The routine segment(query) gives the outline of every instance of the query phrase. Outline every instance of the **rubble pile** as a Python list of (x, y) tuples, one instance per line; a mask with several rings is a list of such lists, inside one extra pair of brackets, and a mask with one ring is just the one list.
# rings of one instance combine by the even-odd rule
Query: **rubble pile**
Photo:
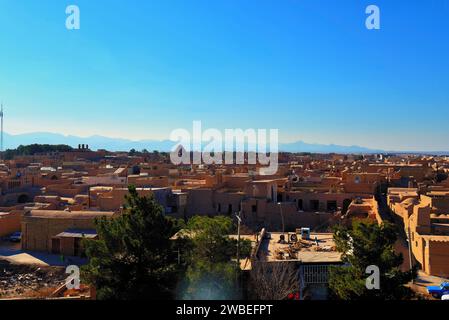
[(9, 298), (29, 296), (45, 291), (46, 287), (50, 291), (64, 283), (67, 276), (63, 268), (55, 267), (40, 267), (36, 266), (14, 265), (0, 261), (0, 298)]

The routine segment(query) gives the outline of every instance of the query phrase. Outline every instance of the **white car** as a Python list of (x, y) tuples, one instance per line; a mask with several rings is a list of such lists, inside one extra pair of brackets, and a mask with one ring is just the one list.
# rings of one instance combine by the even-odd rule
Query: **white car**
[(444, 294), (441, 298), (441, 300), (448, 300), (449, 302), (449, 294), (445, 295)]

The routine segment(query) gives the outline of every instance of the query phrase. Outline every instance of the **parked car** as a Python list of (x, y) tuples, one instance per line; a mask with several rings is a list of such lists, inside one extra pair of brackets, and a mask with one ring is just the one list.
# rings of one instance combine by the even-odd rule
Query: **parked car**
[(444, 282), (439, 286), (428, 286), (427, 289), (428, 293), (432, 295), (434, 297), (439, 299), (443, 296), (445, 295), (449, 295), (449, 282)]
[(12, 234), (8, 238), (10, 242), (20, 242), (21, 240), (21, 232), (16, 232)]

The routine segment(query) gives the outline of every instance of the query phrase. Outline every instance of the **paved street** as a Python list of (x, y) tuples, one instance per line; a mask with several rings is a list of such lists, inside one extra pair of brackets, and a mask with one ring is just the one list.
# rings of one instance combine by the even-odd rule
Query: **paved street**
[(401, 266), (401, 271), (406, 271), (410, 270), (410, 263), (409, 256), (408, 243), (406, 234), (404, 230), (404, 226), (402, 220), (391, 212), (389, 208), (387, 203), (386, 194), (384, 193), (379, 197), (377, 197), (379, 208), (379, 213), (383, 221), (388, 221), (398, 226), (399, 235), (398, 233), (398, 239), (394, 247), (396, 252), (403, 254), (403, 262)]

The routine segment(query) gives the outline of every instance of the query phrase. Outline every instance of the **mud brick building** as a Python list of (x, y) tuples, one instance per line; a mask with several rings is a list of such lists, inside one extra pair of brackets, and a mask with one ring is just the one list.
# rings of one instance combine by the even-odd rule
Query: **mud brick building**
[(113, 218), (114, 212), (102, 212), (80, 211), (75, 212), (46, 210), (32, 210), (24, 214), (22, 222), (22, 250), (43, 251), (55, 254), (62, 254), (70, 256), (76, 256), (82, 254), (81, 242), (82, 238), (96, 238), (95, 227), (95, 219), (102, 217)]

